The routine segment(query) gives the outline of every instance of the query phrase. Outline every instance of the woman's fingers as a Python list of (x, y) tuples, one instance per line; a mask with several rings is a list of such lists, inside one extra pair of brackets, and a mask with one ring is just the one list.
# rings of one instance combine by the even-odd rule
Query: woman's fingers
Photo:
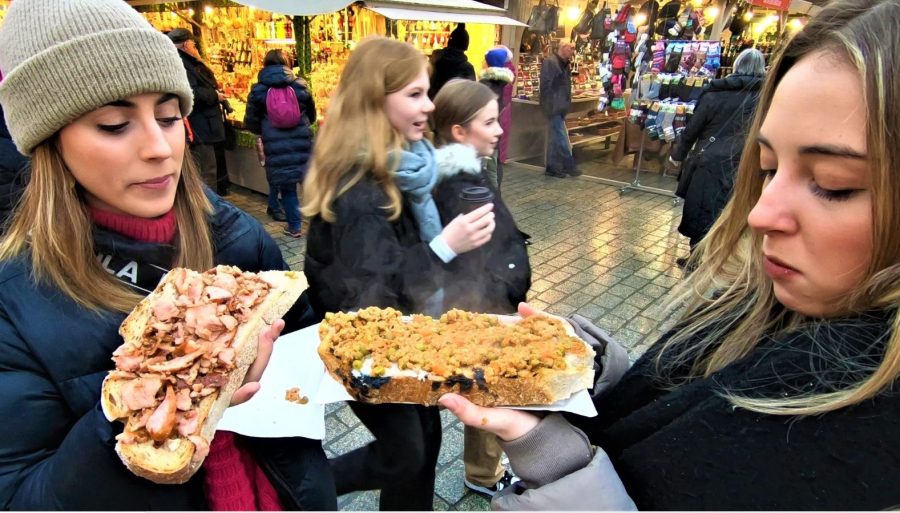
[(525, 411), (502, 408), (488, 408), (475, 405), (460, 395), (449, 393), (439, 398), (439, 403), (448, 409), (466, 425), (488, 431), (495, 434), (505, 441), (517, 439), (527, 433), (539, 423), (539, 417)]
[(237, 389), (233, 395), (229, 406), (235, 406), (243, 403), (249, 400), (260, 389), (260, 385), (258, 381), (246, 383)]

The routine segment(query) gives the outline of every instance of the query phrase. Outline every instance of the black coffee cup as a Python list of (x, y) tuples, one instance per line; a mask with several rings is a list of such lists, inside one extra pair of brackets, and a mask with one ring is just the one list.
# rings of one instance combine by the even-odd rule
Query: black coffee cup
[(492, 202), (494, 198), (492, 191), (488, 187), (476, 186), (465, 187), (460, 193), (459, 196), (463, 213), (468, 213), (482, 206)]

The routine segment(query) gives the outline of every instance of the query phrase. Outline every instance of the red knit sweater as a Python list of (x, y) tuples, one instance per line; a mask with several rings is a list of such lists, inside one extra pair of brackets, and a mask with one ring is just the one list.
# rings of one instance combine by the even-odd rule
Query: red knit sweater
[[(210, 511), (281, 511), (283, 508), (277, 493), (249, 451), (237, 443), (237, 438), (234, 433), (219, 430), (211, 443), (210, 451), (204, 463), (205, 474), (204, 487)], [(146, 219), (89, 208), (90, 214), (95, 224), (137, 240), (154, 243), (172, 243), (177, 230), (177, 222), (174, 209), (155, 219)]]

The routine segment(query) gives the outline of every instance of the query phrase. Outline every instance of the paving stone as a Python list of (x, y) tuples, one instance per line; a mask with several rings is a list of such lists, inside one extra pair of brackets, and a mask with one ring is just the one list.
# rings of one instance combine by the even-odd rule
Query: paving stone
[(635, 292), (637, 290), (633, 287), (630, 287), (621, 283), (616, 284), (608, 289), (607, 293), (623, 298), (626, 298)]
[(628, 297), (625, 301), (627, 304), (635, 306), (641, 309), (643, 309), (654, 303), (658, 299), (647, 295), (642, 292), (636, 292), (636, 293)]
[(435, 481), (435, 491), (436, 495), (450, 503), (457, 503), (466, 493), (466, 489), (464, 485), (464, 464), (462, 459), (458, 459), (438, 472)]
[(464, 437), (464, 433), (461, 429), (449, 428), (445, 428), (442, 433), (443, 441), (438, 460), (438, 464), (442, 466), (447, 464), (462, 457), (462, 452)]

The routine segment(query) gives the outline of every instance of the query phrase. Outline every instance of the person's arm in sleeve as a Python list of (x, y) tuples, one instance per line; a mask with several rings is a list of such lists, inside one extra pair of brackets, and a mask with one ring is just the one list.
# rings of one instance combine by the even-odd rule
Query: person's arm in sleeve
[(311, 125), (315, 123), (317, 119), (316, 105), (311, 90), (298, 81), (298, 87), (297, 92), (298, 100), (300, 103), (302, 113), (306, 115)]
[(576, 336), (589, 343), (595, 349), (595, 383), (591, 394), (594, 399), (600, 397), (619, 382), (630, 366), (630, 361), (627, 353), (623, 346), (615, 340), (606, 332), (580, 315), (573, 315), (568, 321), (574, 328)]
[(670, 156), (671, 160), (678, 162), (683, 162), (692, 148), (699, 138), (702, 131), (711, 120), (714, 113), (711, 112), (710, 101), (704, 101), (706, 94), (703, 94), (700, 98), (693, 114), (682, 132), (675, 148)]
[(259, 100), (262, 96), (262, 94), (257, 86), (254, 86), (251, 90), (247, 103), (244, 120), (245, 127), (251, 132), (258, 135), (261, 134), (261, 125), (262, 119), (265, 113), (259, 106)]
[(198, 77), (195, 71), (188, 71), (187, 74), (189, 84), (193, 92), (195, 106), (211, 106), (218, 105), (219, 101), (219, 94), (215, 87), (204, 80)]
[(491, 505), (493, 510), (636, 510), (635, 505), (603, 449), (592, 447), (586, 434), (569, 424), (560, 414), (550, 414), (542, 419), (536, 427), (517, 439), (499, 443), (509, 457), (512, 470), (522, 480), (494, 497)]

